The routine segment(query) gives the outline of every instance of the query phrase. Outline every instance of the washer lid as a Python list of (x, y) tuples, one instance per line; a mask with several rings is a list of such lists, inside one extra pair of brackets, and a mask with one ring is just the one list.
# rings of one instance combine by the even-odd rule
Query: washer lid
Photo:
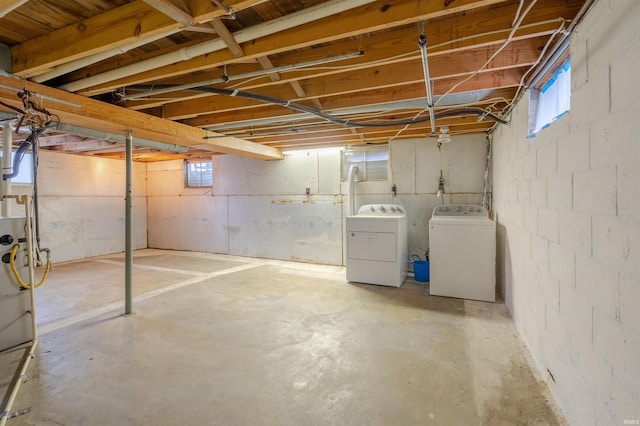
[(456, 217), (477, 218), (485, 219), (488, 218), (488, 212), (484, 207), (475, 205), (441, 205), (434, 208), (432, 215), (432, 217)]

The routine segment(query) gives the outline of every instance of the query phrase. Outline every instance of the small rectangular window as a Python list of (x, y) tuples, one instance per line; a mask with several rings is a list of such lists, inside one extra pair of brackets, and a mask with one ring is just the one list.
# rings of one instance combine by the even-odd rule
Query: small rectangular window
[(212, 187), (212, 172), (213, 170), (211, 161), (197, 162), (189, 162), (185, 161), (185, 172), (184, 176), (185, 180), (185, 187)]
[(370, 147), (347, 149), (342, 152), (342, 180), (347, 181), (350, 167), (354, 165), (358, 167), (356, 178), (357, 181), (379, 181), (388, 179), (388, 145), (378, 145)]
[[(15, 177), (11, 178), (12, 184), (18, 184), (33, 185), (33, 155), (30, 153), (24, 153), (20, 162), (19, 167), (18, 173)], [(12, 160), (12, 167), (16, 153), (12, 152), (11, 156)], [(4, 170), (3, 173), (9, 173), (13, 172), (13, 168), (10, 170)], [(2, 158), (2, 154), (0, 151), (0, 158)]]
[(542, 86), (540, 89), (531, 89), (529, 112), (530, 110), (529, 129), (529, 137), (534, 137), (537, 132), (547, 127), (554, 121), (568, 112), (570, 108), (571, 84), (570, 76), (571, 70), (570, 59), (567, 59), (551, 76)]

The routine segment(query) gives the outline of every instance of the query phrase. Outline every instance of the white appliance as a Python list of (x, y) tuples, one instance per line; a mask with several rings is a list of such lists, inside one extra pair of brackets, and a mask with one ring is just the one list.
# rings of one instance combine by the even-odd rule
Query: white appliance
[(396, 204), (368, 204), (359, 208), (357, 215), (346, 217), (346, 246), (347, 250), (346, 263), (346, 271), (347, 281), (357, 282), (395, 287), (400, 287), (406, 278), (408, 264), (407, 219), (404, 207)]
[(495, 302), (495, 266), (496, 232), (495, 222), (489, 219), (486, 209), (480, 206), (464, 205), (443, 205), (435, 208), (429, 223), (430, 287), (430, 294), (434, 295)]
[(0, 351), (25, 343), (33, 339), (30, 312), (31, 307), (30, 300), (30, 292), (20, 287), (10, 267), (11, 252), (15, 243), (20, 246), (15, 255), (14, 263), (18, 272), (24, 281), (28, 279), (28, 271), (25, 250), (26, 243), (24, 242), (25, 218), (12, 218), (2, 217), (0, 221), (0, 275)]

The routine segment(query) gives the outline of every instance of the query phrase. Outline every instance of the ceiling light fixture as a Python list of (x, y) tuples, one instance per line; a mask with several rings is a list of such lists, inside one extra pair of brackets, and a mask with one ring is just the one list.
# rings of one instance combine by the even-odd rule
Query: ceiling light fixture
[(441, 126), (440, 129), (440, 133), (437, 140), (438, 143), (447, 143), (451, 142), (451, 135), (449, 132), (449, 127), (447, 126)]

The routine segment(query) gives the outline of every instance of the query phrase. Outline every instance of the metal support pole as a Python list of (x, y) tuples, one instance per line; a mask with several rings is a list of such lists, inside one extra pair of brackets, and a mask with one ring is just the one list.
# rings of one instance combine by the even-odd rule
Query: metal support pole
[(132, 132), (128, 131), (126, 135), (126, 153), (125, 160), (126, 164), (125, 168), (126, 178), (125, 215), (125, 315), (132, 315), (132, 272), (133, 264), (132, 241), (132, 156), (133, 139)]
[[(12, 152), (12, 131), (8, 122), (3, 124), (2, 133), (2, 173), (9, 173), (11, 169), (12, 160), (11, 156)], [(11, 217), (11, 199), (7, 198), (3, 198), (2, 201), (1, 213), (2, 217)], [(11, 179), (2, 180), (0, 195), (5, 196), (11, 195)]]

